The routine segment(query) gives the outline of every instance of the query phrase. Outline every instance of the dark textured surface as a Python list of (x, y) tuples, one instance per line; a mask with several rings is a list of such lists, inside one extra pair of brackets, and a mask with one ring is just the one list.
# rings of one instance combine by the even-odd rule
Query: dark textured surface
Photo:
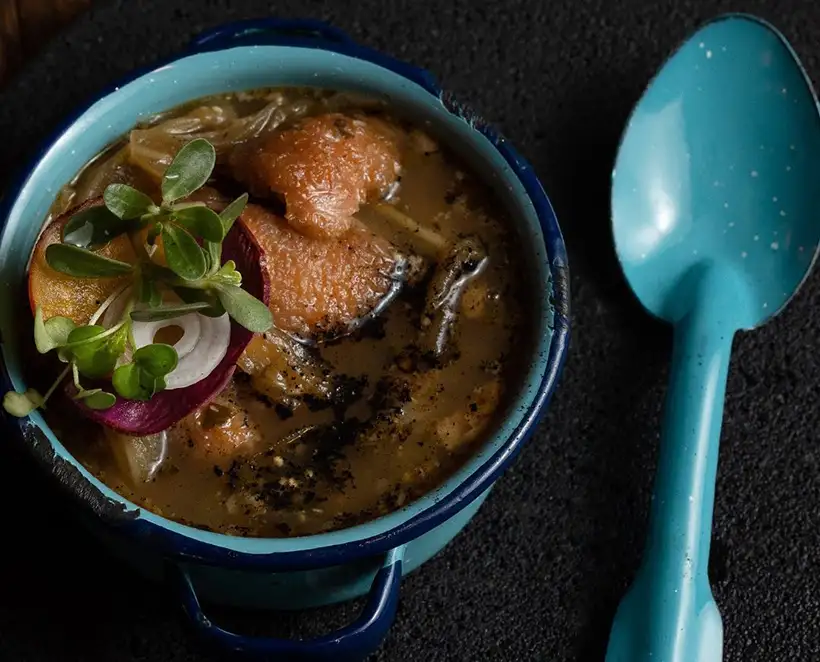
[[(501, 482), (473, 523), (437, 558), (405, 581), (398, 621), (376, 661), (525, 661), (602, 660), (612, 612), (637, 565), (644, 532), (670, 341), (668, 330), (651, 322), (631, 303), (614, 262), (608, 236), (608, 180), (617, 139), (630, 107), (671, 48), (700, 22), (722, 11), (744, 10), (762, 14), (782, 28), (803, 58), (814, 80), (820, 82), (820, 9), (813, 0), (768, 2), (613, 2), (609, 0), (460, 0), (444, 3), (362, 0), (343, 10), (341, 2), (127, 1), (103, 5), (50, 47), (0, 97), (0, 170), (8, 167), (64, 115), (117, 76), (176, 50), (197, 30), (231, 18), (272, 14), (328, 18), (362, 41), (425, 66), (505, 132), (533, 163), (555, 204), (567, 240), (572, 271), (574, 340), (563, 380), (542, 429)], [(722, 444), (712, 560), (715, 593), (724, 618), (728, 662), (810, 661), (820, 658), (820, 456), (816, 447), (820, 420), (818, 356), (820, 273), (816, 273), (785, 314), (761, 331), (739, 336), (735, 342)], [(113, 562), (68, 517), (30, 461), (2, 445), (0, 495), (5, 561), (0, 568), (0, 661), (213, 661), (191, 642), (161, 591), (146, 585)], [(295, 617), (225, 614), (224, 618), (254, 631), (290, 634), (322, 631), (351, 618), (359, 604)]]

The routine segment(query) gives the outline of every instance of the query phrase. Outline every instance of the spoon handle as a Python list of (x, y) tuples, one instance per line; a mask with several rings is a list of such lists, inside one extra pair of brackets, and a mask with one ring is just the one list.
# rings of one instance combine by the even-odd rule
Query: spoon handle
[(660, 454), (650, 518), (648, 539), (643, 562), (634, 582), (618, 609), (609, 643), (606, 662), (719, 662), (722, 657), (722, 623), (708, 581), (708, 566), (721, 422), (733, 333), (723, 322), (724, 317), (718, 304), (708, 297), (703, 306), (694, 309), (676, 325), (670, 383), (665, 407)]

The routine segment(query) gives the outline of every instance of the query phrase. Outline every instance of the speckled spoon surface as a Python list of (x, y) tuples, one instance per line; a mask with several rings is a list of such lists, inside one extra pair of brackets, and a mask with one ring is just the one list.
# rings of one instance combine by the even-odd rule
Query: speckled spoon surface
[(666, 63), (638, 103), (625, 130), (613, 174), (612, 215), (615, 244), (627, 280), (647, 311), (674, 325), (674, 348), (663, 422), (660, 454), (644, 559), (633, 584), (615, 615), (606, 662), (716, 662), (722, 658), (722, 623), (707, 576), (719, 441), (727, 375), (734, 333), (761, 325), (783, 309), (810, 272), (820, 239), (820, 120), (815, 93), (793, 49), (776, 29), (753, 16), (723, 16), (698, 30)]

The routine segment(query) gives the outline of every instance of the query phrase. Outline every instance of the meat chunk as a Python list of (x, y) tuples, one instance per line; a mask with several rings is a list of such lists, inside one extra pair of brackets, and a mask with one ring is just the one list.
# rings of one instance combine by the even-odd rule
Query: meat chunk
[(323, 401), (333, 401), (336, 390), (336, 376), (330, 366), (314, 355), (304, 346), (274, 327), (269, 333), (255, 336), (238, 361), (239, 368), (251, 377), (251, 383), (254, 390), (265, 395), (268, 399), (294, 409), (300, 405), (300, 398), (306, 396)]
[(213, 456), (229, 456), (253, 450), (263, 436), (258, 423), (237, 397), (235, 386), (231, 384), (215, 399), (194, 412), (180, 422), (181, 430), (188, 435), (194, 453), (202, 457)]
[(251, 377), (254, 390), (264, 394), (275, 402), (281, 402), (291, 406), (295, 399), (307, 395), (322, 399), (330, 399), (334, 387), (330, 367), (322, 366), (319, 359), (310, 354), (307, 348), (274, 328), (269, 333), (255, 336), (238, 361), (239, 368)]
[(370, 195), (384, 195), (398, 177), (400, 170), (398, 132), (386, 122), (372, 117), (351, 117), (337, 112), (304, 119), (291, 128), (252, 140), (236, 148), (230, 158), (230, 167), (234, 177), (247, 186), (253, 195), (263, 197), (273, 192), (283, 198), (286, 206), (286, 220), (301, 233), (312, 238), (339, 238), (350, 230), (354, 223), (353, 216)]
[(440, 419), (434, 424), (435, 436), (440, 444), (448, 450), (454, 452), (462, 448), (474, 440), (487, 428), (500, 404), (502, 395), (502, 385), (500, 380), (493, 380), (477, 386), (474, 390), (466, 408), (457, 410), (451, 414)]
[(275, 325), (281, 330), (304, 337), (335, 333), (376, 309), (393, 292), (404, 277), (405, 267), (388, 241), (375, 235), (353, 218), (347, 233), (335, 239), (317, 239), (308, 237), (296, 231), (281, 218), (262, 207), (250, 204), (242, 214), (242, 219), (265, 253), (271, 282), (270, 305)]

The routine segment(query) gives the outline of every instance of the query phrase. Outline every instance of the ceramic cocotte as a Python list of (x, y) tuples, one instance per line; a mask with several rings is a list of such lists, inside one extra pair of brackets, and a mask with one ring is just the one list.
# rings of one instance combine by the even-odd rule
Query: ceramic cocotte
[[(355, 527), (307, 537), (274, 539), (232, 537), (185, 526), (144, 510), (108, 488), (66, 451), (39, 413), (6, 422), (75, 503), (80, 517), (105, 544), (142, 572), (159, 581), (170, 582), (197, 631), (215, 643), (248, 656), (286, 660), (358, 660), (377, 648), (395, 618), (401, 578), (441, 550), (473, 517), (495, 482), (532, 432), (551, 397), (568, 349), (569, 305), (567, 260), (561, 233), (547, 196), (529, 166), (502, 137), (450, 99), (428, 73), (360, 46), (333, 27), (318, 22), (265, 20), (229, 24), (200, 36), (180, 57), (129, 79), (100, 97), (48, 143), (6, 196), (0, 215), (0, 327), (3, 389), (25, 390), (20, 344), (31, 323), (14, 314), (25, 285), (27, 261), (54, 195), (86, 162), (144, 118), (203, 96), (274, 86), (314, 86), (367, 94), (388, 100), (392, 110), (422, 126), (465, 161), (486, 185), (492, 187), (527, 249), (522, 257), (536, 285), (528, 295), (533, 318), (531, 357), (505, 415), (479, 452), (443, 485), (398, 511)], [(313, 640), (291, 641), (238, 635), (219, 628), (204, 615), (198, 599), (253, 608), (298, 609), (343, 601), (369, 595), (360, 618), (343, 629)]]

